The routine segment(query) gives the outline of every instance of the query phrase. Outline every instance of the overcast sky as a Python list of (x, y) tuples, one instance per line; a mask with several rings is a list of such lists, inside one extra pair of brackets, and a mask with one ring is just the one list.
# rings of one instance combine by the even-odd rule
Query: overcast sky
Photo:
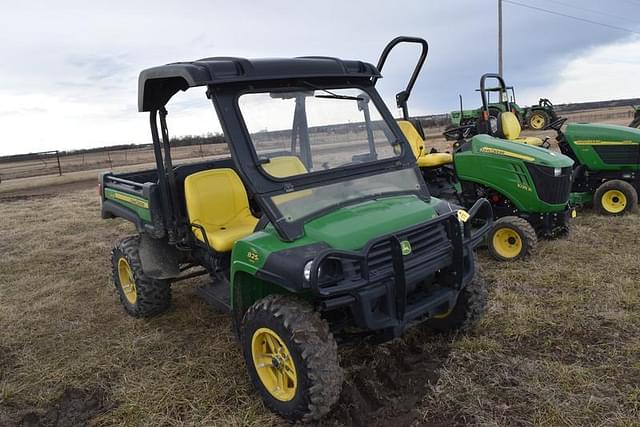
[[(376, 62), (384, 44), (397, 35), (415, 35), (429, 40), (429, 57), (409, 103), (411, 114), (441, 113), (457, 108), (457, 93), (463, 93), (467, 107), (475, 107), (480, 101), (474, 90), (482, 73), (496, 71), (496, 0), (348, 1), (331, 0), (313, 1), (116, 1), (102, 2), (76, 1), (0, 1), (2, 17), (0, 35), (0, 155), (57, 149), (70, 149), (117, 144), (150, 142), (147, 114), (137, 113), (137, 76), (141, 69), (170, 62), (213, 56), (278, 57), (323, 55)], [(544, 96), (557, 103), (640, 97), (637, 77), (640, 73), (640, 37), (630, 33), (576, 21), (505, 3), (505, 78), (516, 87), (519, 103), (529, 104)], [(522, 3), (640, 32), (640, 0), (517, 0)], [(191, 96), (184, 95), (170, 106), (170, 130), (173, 135), (204, 133), (217, 130), (213, 112), (201, 91)], [(389, 100), (408, 78), (414, 52), (405, 48), (390, 58), (380, 89)]]

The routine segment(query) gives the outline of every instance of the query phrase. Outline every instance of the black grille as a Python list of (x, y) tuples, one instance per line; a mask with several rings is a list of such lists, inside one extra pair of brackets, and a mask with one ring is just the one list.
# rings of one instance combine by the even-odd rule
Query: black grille
[(535, 188), (539, 198), (543, 201), (550, 204), (556, 204), (567, 203), (571, 189), (571, 177), (572, 167), (561, 168), (561, 172), (559, 176), (554, 176), (554, 168), (545, 166), (535, 165), (527, 163), (527, 168), (535, 184)]
[(593, 146), (596, 152), (604, 163), (617, 165), (624, 164), (635, 164), (640, 163), (640, 142), (639, 144), (627, 145), (599, 146)]
[[(449, 252), (452, 248), (444, 223), (437, 223), (427, 225), (396, 234), (400, 241), (408, 241), (411, 246), (411, 254), (404, 256), (405, 264), (410, 269), (415, 263), (423, 264), (443, 257), (443, 253)], [(391, 241), (387, 239), (372, 245), (369, 249), (366, 257), (369, 274), (373, 276), (390, 270), (393, 268), (391, 248)]]

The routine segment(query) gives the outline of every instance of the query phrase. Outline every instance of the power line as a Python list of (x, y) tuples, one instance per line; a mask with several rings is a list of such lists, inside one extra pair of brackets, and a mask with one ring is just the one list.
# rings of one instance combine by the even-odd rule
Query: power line
[(518, 2), (511, 0), (502, 0), (507, 3), (522, 7), (547, 13), (575, 20), (616, 30), (634, 34), (640, 35), (640, 32), (635, 31), (630, 29), (592, 20), (571, 15), (564, 13), (551, 10)]
[[(635, 22), (627, 17), (620, 16), (599, 10), (587, 8), (573, 4), (558, 0), (542, 0), (545, 1), (555, 3), (559, 5), (565, 6), (572, 9), (607, 16), (614, 18), (628, 21)], [(640, 3), (636, 3), (636, 5), (640, 5)]]

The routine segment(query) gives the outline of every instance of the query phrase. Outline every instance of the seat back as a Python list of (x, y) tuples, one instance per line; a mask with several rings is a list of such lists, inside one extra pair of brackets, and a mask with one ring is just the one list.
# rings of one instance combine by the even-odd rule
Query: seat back
[(305, 174), (308, 172), (301, 160), (296, 156), (280, 156), (271, 158), (269, 162), (262, 164), (263, 170), (273, 177), (280, 178)]
[(411, 147), (413, 153), (416, 158), (417, 159), (424, 154), (424, 139), (420, 136), (413, 123), (407, 120), (398, 120), (397, 122), (400, 128)]
[(186, 177), (184, 185), (187, 213), (191, 223), (223, 226), (233, 221), (237, 217), (250, 211), (247, 194), (244, 185), (234, 170), (227, 168), (200, 171)]
[(502, 112), (498, 117), (498, 123), (499, 137), (509, 140), (514, 140), (520, 137), (521, 130), (521, 126), (519, 121), (516, 115), (512, 112)]

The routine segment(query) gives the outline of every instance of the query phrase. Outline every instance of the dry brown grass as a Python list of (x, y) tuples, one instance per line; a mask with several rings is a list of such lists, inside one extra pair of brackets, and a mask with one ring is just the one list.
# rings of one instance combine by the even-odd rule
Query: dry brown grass
[[(173, 308), (167, 313), (147, 321), (128, 318), (118, 304), (110, 278), (109, 253), (112, 243), (133, 230), (126, 222), (100, 220), (97, 198), (93, 189), (28, 198), (0, 198), (0, 399), (0, 425), (30, 422), (108, 425), (264, 425), (281, 424), (261, 404), (248, 379), (227, 318), (209, 309), (193, 292), (194, 282), (175, 286)], [(496, 264), (481, 253), (480, 260), (491, 283), (490, 309), (477, 332), (471, 337), (437, 337), (416, 329), (403, 339), (383, 346), (365, 345), (341, 349), (342, 364), (347, 370), (347, 381), (339, 404), (322, 425), (482, 424), (487, 425), (637, 425), (640, 418), (640, 299), (638, 252), (640, 216), (611, 219), (584, 214), (576, 220), (571, 237), (542, 244), (535, 260), (510, 264)]]

